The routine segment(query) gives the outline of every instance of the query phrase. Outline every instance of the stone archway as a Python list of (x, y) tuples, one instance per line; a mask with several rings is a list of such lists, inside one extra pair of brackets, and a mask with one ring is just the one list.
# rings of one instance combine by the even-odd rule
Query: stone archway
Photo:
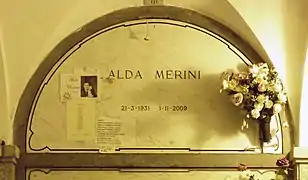
[[(260, 62), (264, 62), (258, 53), (242, 38), (227, 27), (216, 21), (210, 18), (193, 11), (176, 7), (158, 6), (148, 7), (139, 7), (123, 9), (106, 15), (97, 19), (83, 27), (63, 40), (47, 57), (42, 63), (30, 80), (20, 100), (16, 114), (14, 124), (14, 143), (21, 149), (21, 153), (25, 155), (21, 159), (21, 166), (26, 167), (41, 167), (47, 167), (40, 162), (38, 162), (31, 165), (28, 163), (40, 157), (40, 154), (30, 154), (26, 153), (27, 133), (26, 135), (28, 123), (33, 106), (37, 100), (37, 96), (40, 92), (40, 88), (44, 84), (44, 80), (48, 74), (63, 56), (81, 41), (101, 30), (118, 24), (130, 21), (148, 19), (161, 19), (172, 20), (191, 24), (207, 30), (217, 35), (238, 49), (248, 59), (255, 63)], [(269, 164), (276, 160), (277, 156), (272, 156), (272, 160), (267, 157), (261, 158), (260, 161), (264, 161), (265, 164)], [(65, 159), (65, 154), (60, 155), (53, 155), (48, 158)], [(111, 162), (111, 166), (119, 166), (121, 162), (119, 159)], [(290, 141), (290, 133), (285, 133), (283, 137), (285, 141)], [(109, 167), (107, 166), (97, 161), (93, 166), (100, 167)], [(183, 165), (190, 160), (181, 155), (181, 157), (185, 160), (177, 166)], [(156, 158), (163, 158), (163, 156), (159, 155), (157, 156), (153, 156), (152, 160)], [(88, 159), (92, 159), (94, 156), (87, 154)], [(113, 157), (101, 156), (103, 163), (103, 159)], [(175, 157), (170, 157), (170, 162), (174, 160)], [(82, 164), (81, 158), (77, 163)], [(204, 163), (208, 165), (214, 161)], [(205, 165), (199, 164), (197, 166), (203, 167)], [(130, 164), (128, 159), (126, 165)], [(153, 166), (159, 165), (155, 162)], [(141, 160), (144, 156), (143, 156), (138, 158)], [(253, 165), (259, 164), (251, 162)], [(189, 164), (189, 166), (195, 166), (193, 164)], [(45, 163), (49, 164), (46, 160)], [(286, 149), (287, 152), (290, 149)], [(140, 166), (146, 166), (144, 164)]]

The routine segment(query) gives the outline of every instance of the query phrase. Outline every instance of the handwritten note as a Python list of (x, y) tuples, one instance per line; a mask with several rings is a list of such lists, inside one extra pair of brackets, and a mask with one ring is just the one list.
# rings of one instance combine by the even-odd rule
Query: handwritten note
[(60, 94), (60, 98), (61, 102), (66, 102), (70, 100), (79, 98), (80, 96), (81, 83), (80, 82), (80, 76), (75, 74), (62, 74), (61, 77)]

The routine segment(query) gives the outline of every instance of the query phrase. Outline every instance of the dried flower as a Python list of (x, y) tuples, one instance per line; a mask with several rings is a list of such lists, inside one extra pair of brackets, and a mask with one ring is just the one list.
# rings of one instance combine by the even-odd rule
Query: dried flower
[(289, 161), (286, 157), (283, 157), (281, 158), (276, 161), (276, 165), (280, 167), (289, 167), (290, 166), (290, 162)]
[(247, 166), (244, 164), (239, 164), (238, 169), (240, 171), (246, 171), (247, 170)]

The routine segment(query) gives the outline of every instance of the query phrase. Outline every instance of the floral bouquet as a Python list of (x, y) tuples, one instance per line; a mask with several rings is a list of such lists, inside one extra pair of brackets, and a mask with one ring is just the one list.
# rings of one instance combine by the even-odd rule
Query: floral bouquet
[(234, 105), (239, 107), (247, 113), (246, 117), (256, 119), (260, 124), (261, 135), (261, 139), (265, 142), (269, 142), (271, 138), (270, 135), (270, 129), (269, 124), (273, 115), (277, 114), (281, 111), (284, 104), (286, 103), (287, 99), (286, 93), (282, 82), (278, 75), (277, 71), (273, 68), (271, 68), (265, 63), (258, 63), (260, 64), (255, 64), (250, 67), (248, 72), (233, 73), (227, 72), (222, 72), (222, 87), (221, 92), (226, 91), (231, 96), (231, 100), (234, 104)]

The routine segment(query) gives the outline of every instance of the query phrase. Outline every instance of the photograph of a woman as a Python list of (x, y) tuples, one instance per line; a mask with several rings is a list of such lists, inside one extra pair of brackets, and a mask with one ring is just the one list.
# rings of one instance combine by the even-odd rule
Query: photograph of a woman
[(81, 76), (81, 97), (86, 98), (96, 98), (97, 96), (97, 76)]

